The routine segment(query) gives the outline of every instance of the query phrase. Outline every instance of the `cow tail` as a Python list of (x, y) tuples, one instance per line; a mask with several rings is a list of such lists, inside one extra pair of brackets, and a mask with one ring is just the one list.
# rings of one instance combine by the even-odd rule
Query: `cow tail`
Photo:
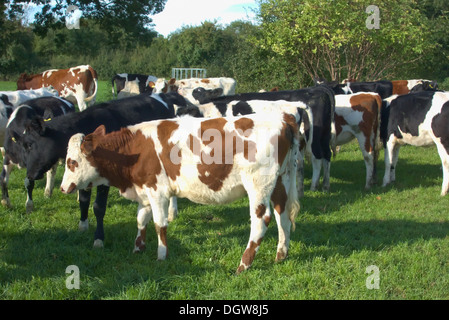
[(92, 77), (94, 81), (95, 88), (94, 92), (91, 96), (84, 99), (85, 102), (89, 102), (93, 100), (96, 96), (98, 87), (98, 79), (96, 71), (90, 66), (88, 66), (88, 68), (91, 73)]
[(337, 136), (335, 120), (335, 95), (332, 91), (331, 93), (330, 91), (329, 96), (331, 104), (331, 133), (330, 146), (333, 154), (333, 158), (335, 158), (337, 153)]
[(314, 130), (313, 119), (313, 115), (312, 111), (310, 107), (306, 105), (306, 107), (302, 109), (307, 113), (310, 125), (309, 132), (309, 138), (305, 137), (306, 141), (306, 146), (305, 155), (308, 161), (310, 161), (312, 154), (313, 131)]
[(292, 231), (295, 231), (296, 226), (295, 221), (300, 209), (300, 204), (298, 196), (297, 183), (297, 163), (299, 159), (300, 154), (299, 147), (299, 131), (297, 126), (295, 122), (295, 126), (291, 128), (293, 133), (294, 133), (291, 146), (289, 152), (288, 166), (289, 178), (289, 183), (287, 195), (286, 211), (292, 224)]

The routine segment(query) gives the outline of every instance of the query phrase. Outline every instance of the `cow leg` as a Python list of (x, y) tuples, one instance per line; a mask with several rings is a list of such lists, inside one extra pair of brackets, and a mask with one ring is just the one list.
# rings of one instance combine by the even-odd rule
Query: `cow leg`
[(399, 151), (400, 146), (395, 143), (395, 138), (392, 134), (391, 136), (387, 143), (385, 150), (385, 157), (384, 155), (385, 163), (385, 171), (383, 180), (383, 184), (382, 186), (384, 187), (390, 183), (395, 181), (395, 168), (397, 163)]
[(90, 204), (91, 196), (91, 190), (79, 190), (78, 193), (78, 198), (81, 215), (79, 225), (79, 231), (87, 231), (89, 226), (88, 219), (88, 213)]
[(32, 193), (34, 189), (35, 182), (34, 180), (30, 180), (27, 178), (25, 178), (25, 186), (27, 193), (26, 207), (26, 211), (27, 213), (31, 213), (33, 210), (34, 206), (32, 198)]
[(363, 134), (356, 135), (356, 136), (360, 149), (362, 152), (365, 164), (366, 170), (366, 178), (365, 189), (370, 189), (373, 183), (374, 175), (374, 157), (373, 146), (369, 145), (369, 150), (367, 150), (366, 142), (366, 138)]
[(436, 142), (437, 147), (441, 160), (442, 164), (443, 178), (441, 194), (441, 196), (445, 196), (448, 193), (449, 189), (449, 156), (448, 152), (442, 143)]
[(322, 159), (317, 159), (313, 154), (312, 156), (312, 167), (313, 171), (312, 178), (311, 186), (310, 190), (312, 191), (316, 191), (318, 189), (319, 185), (320, 178), (320, 174), (322, 163)]
[(161, 194), (153, 195), (151, 190), (145, 186), (145, 191), (152, 208), (153, 214), (153, 219), (157, 236), (158, 236), (158, 241), (157, 260), (165, 260), (167, 255), (167, 236), (168, 218), (168, 214), (169, 198)]
[(171, 222), (176, 218), (178, 213), (177, 202), (177, 197), (170, 197), (170, 200), (168, 212), (168, 221)]
[(3, 169), (0, 177), (0, 181), (2, 190), (2, 200), (1, 202), (3, 206), (10, 207), (11, 205), (9, 197), (8, 188), (9, 177), (13, 167), (13, 164), (12, 164), (7, 156), (5, 156), (4, 159), (3, 165)]
[(139, 204), (137, 217), (137, 221), (138, 231), (135, 242), (135, 246), (133, 252), (139, 252), (143, 251), (146, 247), (145, 241), (146, 237), (146, 232), (147, 226), (149, 222), (152, 217), (152, 213), (151, 206), (144, 206), (140, 204)]
[(323, 172), (323, 191), (328, 192), (330, 189), (330, 160), (324, 159), (322, 160)]
[(105, 214), (109, 190), (109, 186), (104, 186), (102, 185), (97, 187), (97, 192), (96, 199), (93, 206), (93, 210), (96, 217), (97, 225), (94, 237), (94, 241), (93, 248), (102, 248), (104, 245), (104, 229), (103, 222)]
[(46, 174), (47, 179), (46, 184), (46, 186), (44, 194), (45, 197), (51, 197), (55, 182), (56, 175), (58, 164), (55, 164)]

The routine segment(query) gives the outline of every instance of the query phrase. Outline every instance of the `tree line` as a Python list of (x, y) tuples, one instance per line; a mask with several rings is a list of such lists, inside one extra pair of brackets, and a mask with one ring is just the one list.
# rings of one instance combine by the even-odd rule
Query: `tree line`
[[(21, 72), (35, 73), (52, 68), (65, 68), (81, 64), (91, 64), (97, 71), (101, 80), (110, 80), (114, 74), (123, 72), (148, 74), (169, 78), (173, 67), (206, 68), (209, 77), (229, 76), (237, 79), (239, 92), (273, 88), (290, 89), (313, 85), (313, 78), (325, 78), (329, 80), (341, 81), (347, 78), (368, 81), (383, 79), (406, 79), (423, 78), (435, 80), (449, 90), (449, 40), (446, 33), (449, 28), (449, 3), (444, 0), (390, 0), (378, 1), (379, 28), (368, 28), (367, 21), (373, 14), (365, 12), (373, 0), (258, 0), (257, 22), (236, 21), (226, 26), (221, 25), (214, 21), (205, 21), (199, 26), (186, 26), (165, 37), (156, 33), (151, 27), (151, 21), (144, 20), (133, 27), (131, 23), (121, 25), (111, 21), (105, 21), (94, 15), (81, 19), (79, 29), (68, 29), (62, 23), (22, 25), (20, 17), (9, 14), (5, 7), (0, 14), (1, 40), (0, 55), (0, 78), (15, 81)], [(154, 2), (160, 11), (165, 1), (158, 0)]]

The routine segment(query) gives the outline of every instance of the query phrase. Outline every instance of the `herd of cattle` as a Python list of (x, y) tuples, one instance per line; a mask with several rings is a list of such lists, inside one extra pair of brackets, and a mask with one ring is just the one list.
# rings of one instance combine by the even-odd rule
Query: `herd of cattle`
[(104, 237), (103, 222), (109, 190), (112, 185), (125, 197), (139, 203), (137, 218), (138, 229), (134, 251), (145, 249), (146, 228), (152, 217), (158, 237), (157, 259), (165, 259), (167, 252), (167, 225), (178, 212), (176, 197), (184, 197), (201, 204), (227, 203), (248, 195), (251, 220), (250, 238), (237, 272), (249, 268), (262, 241), (273, 209), (279, 232), (276, 260), (284, 260), (287, 255), (291, 231), (295, 226), (294, 220), (299, 211), (299, 199), (304, 193), (304, 156), (310, 158), (313, 169), (311, 191), (319, 188), (321, 172), (323, 168), (322, 190), (330, 190), (330, 158), (339, 146), (357, 138), (366, 166), (366, 189), (376, 183), (376, 165), (382, 142), (385, 149), (385, 171), (383, 187), (394, 181), (399, 149), (404, 143), (419, 146), (436, 144), (442, 162), (443, 180), (441, 195), (445, 195), (449, 188), (449, 93), (438, 90), (436, 82), (425, 80), (412, 80), (361, 82), (349, 81), (343, 84), (316, 82), (316, 86), (295, 90), (235, 94), (236, 80), (229, 78), (167, 80), (148, 75), (118, 74), (112, 78), (113, 101), (95, 104), (98, 83), (96, 71), (91, 66), (79, 66), (68, 69), (47, 71), (33, 75), (22, 74), (17, 82), (17, 91), (0, 92), (0, 138), (3, 143), (3, 170), (1, 174), (2, 204), (10, 207), (7, 184), (13, 165), (26, 168), (27, 212), (33, 211), (32, 193), (35, 181), (47, 174), (46, 196), (51, 196), (58, 162), (65, 158), (65, 170), (61, 186), (62, 193), (78, 192), (81, 215), (79, 229), (88, 229), (88, 213), (92, 187), (98, 188), (93, 208), (97, 223), (94, 246), (102, 248)]

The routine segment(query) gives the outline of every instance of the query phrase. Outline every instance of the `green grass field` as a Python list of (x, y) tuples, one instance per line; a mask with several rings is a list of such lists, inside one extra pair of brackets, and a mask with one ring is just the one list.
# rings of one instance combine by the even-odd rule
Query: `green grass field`
[[(344, 146), (331, 165), (331, 192), (310, 192), (311, 164), (306, 165), (305, 197), (301, 200), (301, 211), (296, 221), (296, 231), (292, 233), (289, 256), (283, 263), (275, 263), (277, 232), (276, 222), (272, 221), (251, 269), (237, 276), (234, 274), (248, 240), (250, 228), (247, 198), (226, 206), (211, 206), (197, 205), (183, 199), (179, 201), (179, 216), (168, 228), (169, 257), (164, 261), (156, 261), (157, 240), (154, 228), (149, 228), (146, 251), (139, 254), (132, 254), (136, 232), (136, 216), (137, 204), (120, 197), (116, 189), (111, 189), (105, 220), (105, 249), (92, 249), (95, 218), (91, 210), (89, 231), (78, 232), (79, 210), (75, 195), (64, 195), (58, 190), (64, 168), (58, 168), (57, 187), (51, 199), (43, 197), (44, 180), (38, 181), (34, 193), (35, 212), (25, 214), (24, 170), (16, 170), (12, 173), (9, 186), (12, 208), (0, 208), (0, 299), (224, 299), (293, 300), (300, 299), (449, 299), (449, 216), (448, 211), (449, 197), (440, 197), (442, 176), (439, 158), (435, 147), (421, 148), (406, 146), (400, 150), (396, 184), (386, 188), (378, 186), (369, 191), (364, 191), (365, 167), (356, 142)], [(66, 272), (66, 268), (72, 265), (79, 267), (80, 289), (68, 289), (65, 282), (71, 274)], [(371, 266), (378, 267), (379, 289), (370, 289), (366, 286), (373, 274), (366, 269)], [(111, 98), (110, 85), (103, 81), (97, 102)], [(382, 180), (384, 170), (382, 150), (378, 167), (378, 182)], [(15, 89), (12, 83), (0, 83), (0, 90)]]

